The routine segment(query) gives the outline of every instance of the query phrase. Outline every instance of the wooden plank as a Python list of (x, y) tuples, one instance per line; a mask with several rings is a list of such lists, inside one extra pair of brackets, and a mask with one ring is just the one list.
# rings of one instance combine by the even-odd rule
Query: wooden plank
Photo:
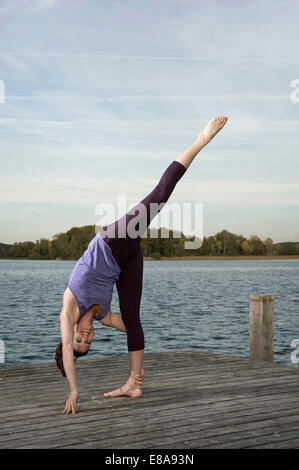
[[(254, 371), (247, 368), (242, 371), (239, 366), (229, 365), (227, 370), (220, 366), (219, 370), (210, 366), (206, 368), (199, 366), (195, 372), (194, 367), (184, 367), (174, 369), (172, 364), (172, 369), (167, 372), (163, 371), (159, 372), (153, 371), (147, 371), (146, 378), (153, 380), (167, 380), (184, 381), (186, 377), (189, 377), (195, 373), (195, 380), (202, 378), (210, 382), (216, 382), (225, 378), (229, 379), (236, 374), (239, 378), (253, 376), (260, 377), (266, 373), (272, 377), (279, 375), (281, 376), (290, 375), (298, 376), (298, 371), (295, 367), (275, 368), (263, 368), (259, 366)], [(50, 377), (46, 382), (43, 372), (40, 372), (34, 381), (27, 379), (25, 383), (29, 385), (36, 385), (47, 388), (48, 382), (59, 387), (67, 380), (59, 376), (54, 380), (55, 376)], [(15, 392), (19, 392), (24, 393), (24, 377), (21, 378), (19, 384), (7, 380), (2, 387), (2, 394), (6, 390), (11, 392), (11, 385), (13, 384)], [(106, 372), (101, 379), (101, 383), (109, 385), (111, 382), (111, 375)], [(127, 376), (127, 372), (122, 370), (115, 371), (120, 381), (123, 377), (124, 381)], [(86, 379), (86, 373), (85, 369), (77, 369), (78, 378)], [(97, 381), (97, 377), (94, 378), (89, 376), (89, 382), (85, 385), (94, 387), (93, 383)], [(87, 363), (88, 375), (91, 372)], [(95, 372), (100, 373), (98, 368)], [(43, 378), (41, 383), (41, 373)]]
[[(171, 416), (175, 413), (175, 419), (179, 419), (181, 416), (186, 417), (190, 414), (197, 417), (198, 409), (203, 413), (209, 415), (231, 413), (232, 410), (236, 416), (240, 413), (246, 415), (254, 413), (259, 413), (271, 407), (274, 411), (285, 410), (295, 406), (298, 401), (296, 397), (287, 397), (275, 396), (274, 398), (266, 397), (261, 397), (257, 402), (255, 398), (231, 399), (214, 402), (210, 400), (200, 401), (194, 402), (190, 401), (186, 401), (178, 408), (176, 403), (166, 405), (162, 402), (159, 406), (155, 404), (150, 407), (146, 408), (142, 406), (138, 407), (138, 414), (141, 410), (143, 419), (152, 419), (157, 414), (161, 417)], [(0, 435), (6, 436), (8, 432), (14, 429), (37, 429), (56, 425), (61, 426), (65, 421), (65, 416), (57, 414), (53, 415), (46, 414), (46, 412), (43, 408), (38, 415), (32, 414), (21, 415), (21, 420), (18, 416), (11, 419), (1, 419), (2, 426), (0, 430)], [(105, 407), (94, 407), (88, 402), (84, 412), (79, 414), (76, 422), (86, 423), (101, 418), (102, 421), (108, 422), (112, 420), (124, 418), (130, 419), (132, 412), (132, 407), (128, 406), (116, 407), (112, 404), (109, 408)], [(44, 419), (40, 421), (41, 416)]]
[[(258, 408), (257, 404), (261, 406), (272, 404), (277, 407), (277, 400), (284, 402), (281, 393), (277, 396), (260, 396), (258, 402), (255, 397), (233, 398), (229, 397), (220, 399), (216, 401), (212, 399), (206, 398), (195, 400), (192, 398), (181, 403), (179, 410), (183, 410), (185, 414), (191, 409), (195, 414), (197, 407), (211, 414), (218, 411), (218, 405), (222, 411), (227, 407), (236, 408), (241, 407), (245, 410), (249, 407)], [(101, 420), (107, 417), (112, 420), (123, 415), (130, 417), (134, 410), (130, 403), (130, 399), (121, 398), (116, 404), (114, 400), (107, 399), (112, 404), (107, 406), (100, 404), (95, 408), (91, 402), (86, 404), (76, 418), (77, 421), (87, 420), (92, 416), (97, 416), (98, 412)], [(17, 424), (32, 422), (36, 424), (42, 418), (43, 422), (48, 419), (59, 425), (65, 419), (69, 419), (61, 415), (61, 406), (57, 414), (57, 407), (49, 407), (47, 409), (39, 408), (39, 412), (32, 412), (30, 408), (26, 413), (22, 413), (22, 410), (18, 412), (17, 416), (12, 415), (7, 419), (0, 419), (3, 424), (2, 429), (4, 433), (7, 425), (16, 421)], [(175, 419), (177, 415), (176, 410), (178, 409), (177, 400), (167, 404), (162, 400), (153, 403), (149, 406), (140, 403), (138, 410), (145, 418), (157, 413), (162, 415), (172, 410)], [(289, 394), (285, 394), (285, 403), (296, 403), (296, 399)], [(49, 408), (53, 411), (52, 416), (48, 413)], [(21, 416), (21, 421), (17, 418)]]
[[(156, 431), (160, 425), (168, 425), (180, 429), (187, 426), (194, 431), (194, 426), (200, 421), (202, 427), (208, 430), (212, 423), (213, 427), (222, 427), (265, 420), (290, 416), (299, 411), (299, 407), (294, 404), (290, 404), (288, 408), (281, 408), (280, 410), (276, 408), (262, 406), (258, 409), (254, 409), (246, 410), (246, 414), (243, 409), (239, 410), (239, 414), (235, 409), (224, 410), (218, 409), (218, 412), (207, 415), (206, 410), (189, 410), (189, 412), (177, 413), (173, 419), (173, 409), (168, 413), (164, 413), (156, 417), (149, 416), (150, 423), (145, 432)], [(21, 429), (17, 427), (6, 429), (2, 441), (8, 444), (11, 440), (18, 440), (18, 434), (22, 438), (25, 429), (26, 431), (26, 438), (34, 437), (38, 429), (39, 439), (45, 440), (45, 435), (49, 444), (53, 435), (61, 434), (62, 436), (69, 431), (84, 431), (85, 426), (89, 435), (98, 430), (98, 423), (101, 418), (101, 424), (106, 430), (112, 421), (114, 429), (119, 428), (117, 435), (120, 436), (122, 431), (125, 431), (124, 437), (128, 434), (134, 434), (137, 426), (142, 427), (145, 420), (144, 415), (140, 416), (140, 413), (136, 413), (135, 419), (128, 419), (128, 416), (115, 416), (113, 421), (100, 415), (96, 416), (93, 415), (84, 421), (69, 422), (70, 420), (65, 421), (64, 423), (60, 422), (58, 426), (49, 428), (48, 422), (38, 426), (34, 425), (32, 426), (28, 425)], [(114, 423), (117, 418), (117, 424)]]
[[(54, 437), (42, 443), (35, 441), (30, 441), (37, 448), (44, 448), (45, 444), (47, 448), (102, 448), (106, 449), (145, 448), (219, 448), (225, 443), (225, 447), (236, 448), (241, 448), (248, 437), (252, 439), (256, 442), (258, 437), (263, 440), (265, 435), (269, 434), (273, 435), (278, 429), (277, 425), (271, 426), (271, 420), (266, 421), (225, 426), (218, 425), (211, 428), (205, 425), (193, 423), (192, 428), (187, 426), (176, 426), (170, 428), (167, 424), (156, 426), (153, 431), (149, 431), (146, 423), (140, 426), (136, 426), (134, 434), (119, 436), (119, 428), (113, 427), (107, 436), (106, 430), (102, 433), (89, 431), (87, 437), (85, 433), (68, 432), (63, 440)], [(299, 421), (295, 416), (290, 417), (283, 418), (287, 422), (279, 424), (279, 430), (290, 430), (292, 424), (293, 434), (299, 432)], [(238, 441), (236, 445), (234, 447), (234, 441)], [(30, 442), (24, 445), (30, 446)]]
[(299, 439), (298, 437), (294, 439), (293, 438), (293, 431), (289, 431), (287, 432), (280, 433), (279, 440), (278, 442), (274, 439), (272, 439), (264, 440), (263, 444), (256, 445), (252, 445), (248, 448), (253, 449), (297, 449), (299, 445)]
[[(231, 397), (241, 396), (245, 389), (247, 397), (249, 393), (253, 396), (260, 396), (267, 395), (271, 396), (276, 393), (287, 393), (298, 388), (298, 380), (291, 381), (291, 380), (273, 383), (269, 383), (265, 385), (249, 387), (248, 386), (243, 389), (239, 386), (236, 390), (235, 386), (231, 389), (229, 385), (225, 386), (210, 387), (193, 387), (184, 389), (180, 386), (168, 393), (166, 387), (155, 390), (145, 388), (145, 394), (142, 399), (142, 406), (150, 406), (155, 402), (160, 401), (165, 404), (173, 402), (178, 402), (182, 403), (198, 395), (197, 389), (200, 391), (200, 399), (202, 400), (206, 394), (207, 397), (215, 396), (214, 401), (218, 399), (219, 394), (222, 399), (222, 394)], [(31, 396), (31, 404), (20, 403), (19, 407), (15, 406), (11, 411), (16, 414), (22, 412), (26, 413), (26, 409), (32, 409), (32, 405), (39, 411), (44, 404), (48, 403), (50, 397), (41, 403)], [(103, 399), (103, 395), (99, 394), (90, 396), (92, 400), (101, 400), (101, 406), (107, 406), (107, 399)], [(53, 398), (55, 402), (60, 402), (62, 407), (64, 400), (68, 394), (67, 390), (65, 395), (61, 393)], [(83, 394), (79, 402), (81, 406), (84, 402), (88, 401), (88, 397)], [(127, 398), (113, 399), (114, 405), (116, 407), (118, 400), (132, 400)], [(3, 419), (10, 411), (0, 415)], [(121, 401), (121, 407), (125, 404)], [(155, 387), (154, 383), (151, 387)], [(202, 392), (204, 388), (205, 393)]]

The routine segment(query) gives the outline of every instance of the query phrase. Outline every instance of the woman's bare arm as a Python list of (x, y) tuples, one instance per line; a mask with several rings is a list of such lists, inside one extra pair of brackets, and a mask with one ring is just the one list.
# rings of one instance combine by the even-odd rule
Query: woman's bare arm
[(62, 342), (63, 362), (64, 367), (71, 391), (77, 389), (76, 375), (75, 370), (74, 358), (73, 347), (74, 322), (71, 314), (64, 310), (62, 310), (60, 316), (60, 325)]
[(123, 322), (121, 314), (118, 314), (111, 311), (109, 311), (105, 317), (101, 320), (99, 321), (105, 326), (112, 327), (120, 331), (125, 332), (127, 331), (125, 326)]
[(60, 324), (62, 343), (62, 352), (64, 369), (69, 383), (70, 389), (70, 394), (63, 412), (67, 414), (70, 412), (75, 413), (77, 410), (76, 404), (79, 396), (79, 391), (77, 385), (75, 368), (73, 348), (73, 339), (74, 323), (72, 314), (67, 311), (69, 310), (62, 309), (60, 316)]

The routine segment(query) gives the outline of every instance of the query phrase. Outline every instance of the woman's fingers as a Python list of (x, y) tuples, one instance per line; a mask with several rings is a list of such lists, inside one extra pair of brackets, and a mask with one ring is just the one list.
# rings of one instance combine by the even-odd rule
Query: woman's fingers
[(63, 414), (69, 414), (70, 412), (75, 413), (74, 407), (73, 406), (69, 406), (65, 408), (63, 412)]
[(64, 414), (68, 414), (70, 413), (75, 414), (77, 412), (77, 408), (76, 403), (72, 402), (71, 403), (67, 403), (62, 413)]

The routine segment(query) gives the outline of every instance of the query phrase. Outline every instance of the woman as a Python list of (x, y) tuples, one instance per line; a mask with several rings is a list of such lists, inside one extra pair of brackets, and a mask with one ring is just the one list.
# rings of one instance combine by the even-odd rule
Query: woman
[[(191, 146), (169, 165), (154, 190), (137, 205), (117, 221), (103, 228), (93, 239), (74, 268), (63, 296), (63, 305), (60, 315), (60, 321), (62, 342), (56, 348), (56, 362), (63, 375), (67, 377), (70, 387), (70, 392), (63, 413), (76, 413), (79, 394), (76, 378), (74, 361), (80, 356), (87, 354), (94, 335), (93, 321), (98, 320), (105, 326), (114, 328), (127, 333), (130, 375), (125, 385), (111, 392), (103, 394), (105, 397), (128, 396), (135, 398), (141, 398), (144, 373), (142, 368), (144, 348), (144, 336), (139, 314), (142, 289), (143, 259), (140, 240), (153, 218), (161, 209), (160, 204), (166, 203), (176, 185), (200, 150), (214, 137), (227, 122), (227, 118), (222, 115), (211, 120)], [(111, 312), (110, 307), (114, 282), (117, 287), (121, 315)], [(152, 209), (154, 204), (156, 208), (156, 214)], [(138, 222), (136, 223), (136, 212), (138, 212)]]

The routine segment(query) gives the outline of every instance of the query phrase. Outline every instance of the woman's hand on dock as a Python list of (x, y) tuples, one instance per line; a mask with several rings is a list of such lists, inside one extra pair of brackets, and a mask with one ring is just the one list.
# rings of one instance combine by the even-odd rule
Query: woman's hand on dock
[(77, 401), (79, 397), (79, 392), (78, 390), (74, 390), (73, 392), (72, 390), (66, 402), (65, 408), (64, 409), (62, 413), (64, 414), (68, 414), (71, 412), (73, 414), (77, 412)]

